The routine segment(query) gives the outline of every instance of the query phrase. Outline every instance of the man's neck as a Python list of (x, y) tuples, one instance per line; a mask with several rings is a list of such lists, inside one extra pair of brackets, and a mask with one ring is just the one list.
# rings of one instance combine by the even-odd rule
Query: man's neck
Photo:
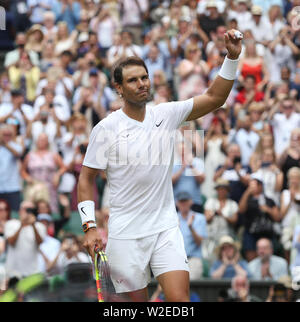
[(142, 106), (138, 106), (131, 104), (128, 102), (126, 102), (125, 105), (122, 110), (127, 116), (137, 121), (142, 122), (144, 121), (146, 112), (146, 104), (145, 104)]

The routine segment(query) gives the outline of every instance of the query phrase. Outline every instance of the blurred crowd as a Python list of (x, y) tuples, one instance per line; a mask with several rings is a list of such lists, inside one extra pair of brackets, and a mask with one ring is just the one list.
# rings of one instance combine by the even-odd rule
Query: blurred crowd
[[(227, 53), (224, 44), (224, 32), (233, 28), (244, 32), (243, 47), (234, 88), (224, 106), (200, 119), (184, 124), (180, 131), (183, 135), (176, 144), (172, 182), (180, 226), (183, 234), (191, 271), (191, 280), (207, 277), (218, 279), (239, 277), (248, 280), (275, 280), (289, 276), (294, 281), (299, 276), (300, 254), (300, 0), (294, 0), (85, 0), (14, 0), (4, 2), (6, 13), (6, 30), (1, 32), (0, 48), (2, 52), (3, 62), (0, 77), (0, 272), (4, 285), (10, 278), (27, 276), (37, 272), (43, 272), (50, 275), (62, 271), (69, 263), (90, 261), (81, 245), (82, 236), (63, 229), (77, 214), (76, 184), (92, 127), (109, 114), (122, 107), (122, 100), (115, 91), (111, 77), (111, 68), (118, 59), (134, 55), (143, 58), (147, 66), (152, 86), (151, 106), (174, 100), (184, 100), (203, 93), (217, 75)], [(98, 226), (105, 245), (107, 237), (107, 223), (109, 216), (109, 193), (104, 172), (100, 171), (94, 188)]]

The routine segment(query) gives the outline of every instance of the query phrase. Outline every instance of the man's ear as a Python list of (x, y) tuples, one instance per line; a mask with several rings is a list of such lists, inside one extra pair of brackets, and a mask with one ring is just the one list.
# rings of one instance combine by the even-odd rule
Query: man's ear
[(118, 95), (122, 98), (123, 96), (122, 89), (121, 85), (115, 82), (114, 81), (114, 86), (116, 90)]

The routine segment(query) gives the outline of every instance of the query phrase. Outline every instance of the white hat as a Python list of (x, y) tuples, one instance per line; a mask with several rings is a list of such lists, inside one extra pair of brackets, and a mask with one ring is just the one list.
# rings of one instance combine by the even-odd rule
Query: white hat
[(82, 42), (88, 41), (89, 37), (87, 32), (81, 32), (78, 37), (78, 41), (79, 43)]

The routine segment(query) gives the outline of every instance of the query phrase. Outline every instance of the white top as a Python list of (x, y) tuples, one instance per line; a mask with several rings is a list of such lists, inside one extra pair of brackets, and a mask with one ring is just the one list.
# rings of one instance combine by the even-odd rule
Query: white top
[[(6, 263), (6, 271), (9, 277), (18, 276), (27, 276), (39, 272), (38, 259), (38, 246), (35, 237), (34, 231), (32, 225), (27, 226), (23, 227), (19, 234), (19, 236), (14, 246), (8, 245)], [(4, 229), (4, 235), (6, 239), (12, 236), (17, 232), (21, 225), (20, 221), (16, 219), (13, 219), (6, 222)], [(35, 226), (39, 234), (42, 239), (46, 236), (46, 227), (42, 223), (36, 222)]]
[(193, 108), (193, 98), (185, 101), (177, 102), (163, 103), (153, 107), (147, 107), (144, 122), (139, 122), (128, 117), (121, 109), (110, 114), (95, 126), (91, 134), (83, 165), (94, 169), (106, 169), (110, 196), (109, 237), (119, 239), (132, 239), (146, 237), (174, 227), (178, 225), (178, 219), (175, 207), (171, 178), (173, 166), (174, 154), (175, 130), (186, 120)]
[(281, 154), (288, 146), (290, 142), (290, 136), (293, 129), (298, 128), (300, 127), (300, 113), (292, 113), (292, 115), (287, 119), (285, 114), (281, 113), (276, 113), (273, 118), (272, 123), (274, 135), (274, 145), (275, 151), (277, 154)]

